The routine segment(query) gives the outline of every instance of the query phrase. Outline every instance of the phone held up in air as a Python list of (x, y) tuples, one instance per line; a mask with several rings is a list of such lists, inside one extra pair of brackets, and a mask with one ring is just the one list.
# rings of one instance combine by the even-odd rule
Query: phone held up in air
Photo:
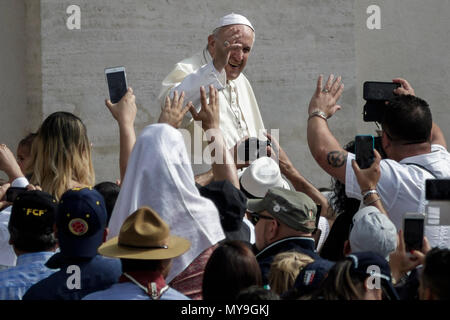
[(427, 179), (425, 182), (425, 194), (426, 204), (425, 208), (426, 218), (425, 224), (428, 226), (450, 226), (450, 179)]
[(414, 250), (422, 250), (423, 239), (424, 235), (424, 225), (425, 215), (421, 213), (405, 213), (403, 220), (403, 232), (405, 244), (405, 248), (407, 252)]
[(110, 99), (113, 104), (119, 102), (126, 93), (128, 88), (126, 77), (125, 67), (121, 66), (119, 67), (105, 68), (105, 74), (108, 87), (109, 91)]
[(367, 102), (364, 107), (363, 114), (363, 120), (366, 122), (374, 122), (372, 121), (380, 122), (382, 121), (386, 108), (386, 101), (393, 99), (395, 95), (393, 91), (401, 85), (398, 83), (388, 82), (384, 82), (366, 81), (363, 86), (363, 97)]
[(9, 187), (7, 191), (6, 192), (6, 201), (12, 203), (17, 197), (18, 196), (24, 192), (28, 191), (27, 190), (27, 188), (21, 187)]
[(355, 149), (356, 161), (358, 165), (361, 169), (365, 169), (370, 167), (374, 161), (375, 156), (374, 155), (374, 136), (370, 135), (357, 135), (355, 138)]

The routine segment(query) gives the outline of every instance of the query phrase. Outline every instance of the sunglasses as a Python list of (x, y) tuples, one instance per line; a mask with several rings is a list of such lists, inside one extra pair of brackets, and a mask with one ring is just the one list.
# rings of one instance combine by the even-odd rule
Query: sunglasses
[(254, 226), (255, 226), (260, 219), (275, 220), (273, 219), (275, 218), (267, 216), (252, 212), (251, 214), (250, 212), (250, 220)]

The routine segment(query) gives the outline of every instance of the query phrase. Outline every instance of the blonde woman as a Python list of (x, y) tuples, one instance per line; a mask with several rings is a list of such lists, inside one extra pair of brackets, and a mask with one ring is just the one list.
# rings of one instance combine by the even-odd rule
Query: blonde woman
[(59, 199), (64, 192), (69, 189), (78, 187), (91, 186), (95, 185), (95, 176), (91, 156), (91, 149), (87, 134), (87, 130), (81, 119), (69, 112), (55, 112), (46, 118), (39, 129), (32, 145), (31, 154), (32, 164), (32, 170), (31, 183), (35, 185), (39, 185), (42, 189)]
[(276, 255), (271, 265), (268, 277), (269, 281), (270, 289), (277, 294), (281, 295), (291, 289), (294, 285), (296, 279), (301, 270), (306, 266), (314, 261), (310, 256), (297, 252), (291, 251), (289, 252), (283, 252)]

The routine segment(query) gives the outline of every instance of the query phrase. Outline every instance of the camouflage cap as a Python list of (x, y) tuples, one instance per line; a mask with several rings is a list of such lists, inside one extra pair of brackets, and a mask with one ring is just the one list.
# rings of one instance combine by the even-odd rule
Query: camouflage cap
[(317, 212), (317, 207), (313, 200), (304, 193), (276, 187), (277, 188), (270, 188), (263, 199), (249, 199), (247, 202), (247, 207), (249, 211), (258, 213), (265, 210), (278, 220), (294, 230), (309, 233), (314, 231), (315, 227), (315, 220)]

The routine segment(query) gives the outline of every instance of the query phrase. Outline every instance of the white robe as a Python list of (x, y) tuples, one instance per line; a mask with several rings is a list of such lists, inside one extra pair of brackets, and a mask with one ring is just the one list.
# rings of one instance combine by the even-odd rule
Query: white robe
[[(174, 70), (162, 81), (162, 88), (159, 95), (159, 99), (162, 106), (168, 93), (171, 97), (174, 90), (185, 92), (185, 102), (192, 101), (198, 111), (201, 107), (199, 90), (200, 86), (204, 86), (207, 91), (210, 84), (214, 85), (219, 91), (220, 119), (220, 128), (223, 134), (227, 147), (231, 148), (239, 141), (246, 136), (253, 137), (260, 137), (265, 139), (262, 135), (264, 128), (258, 105), (251, 86), (245, 75), (241, 73), (237, 79), (228, 81), (227, 82), (225, 69), (219, 74), (213, 65), (212, 58), (206, 48), (195, 55), (176, 64)], [(200, 133), (203, 132), (200, 126), (196, 125), (191, 117), (187, 117), (183, 123), (182, 127), (188, 130), (190, 134), (190, 141), (185, 140), (193, 161), (194, 163), (198, 163), (202, 160), (203, 149), (206, 147), (207, 143), (198, 139), (194, 140), (194, 130)], [(206, 171), (210, 166), (204, 164), (200, 166), (194, 166), (194, 170), (196, 174)], [(202, 147), (194, 148), (196, 144)]]
[(153, 124), (144, 128), (135, 145), (129, 159), (126, 172), (122, 186), (109, 223), (109, 232), (108, 239), (117, 236), (123, 223), (128, 216), (142, 206), (151, 206), (169, 226), (172, 234), (188, 239), (191, 243), (191, 248), (181, 256), (173, 259), (173, 264), (167, 279), (167, 283), (184, 270), (198, 256), (205, 250), (225, 238), (220, 222), (218, 211), (213, 202), (201, 196), (195, 185), (193, 173), (181, 133), (167, 124)]

